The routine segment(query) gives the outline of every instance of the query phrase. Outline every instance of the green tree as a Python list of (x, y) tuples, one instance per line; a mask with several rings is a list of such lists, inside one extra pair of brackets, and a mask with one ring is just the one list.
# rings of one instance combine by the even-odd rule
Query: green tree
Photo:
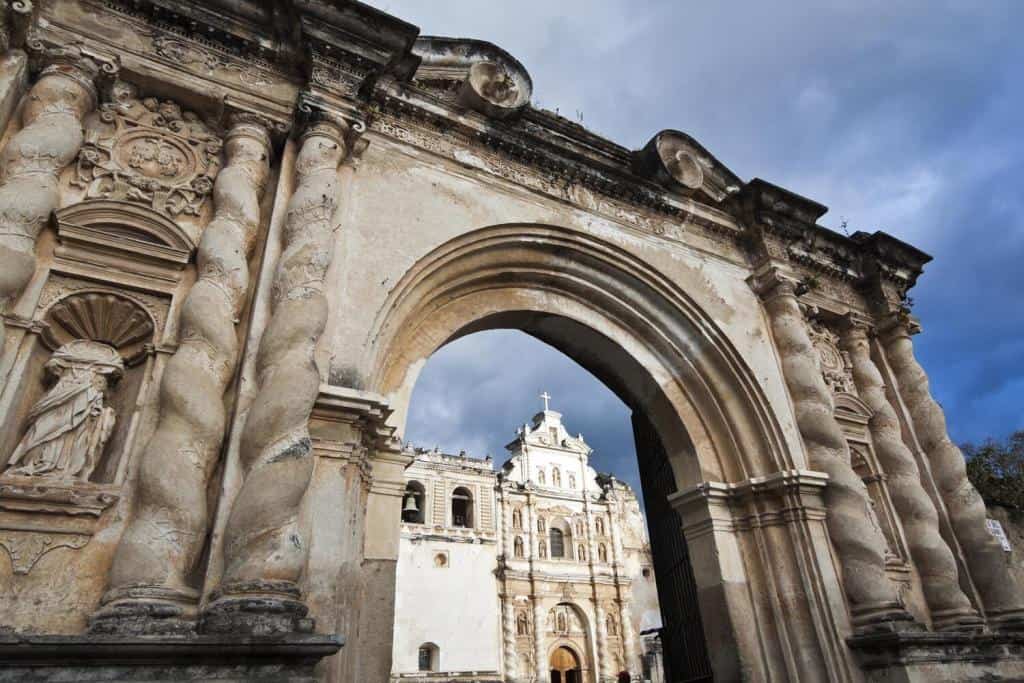
[(1024, 430), (1019, 430), (1010, 435), (1004, 443), (990, 438), (980, 445), (966, 443), (961, 446), (967, 462), (966, 466), (968, 477), (986, 501), (1019, 510), (1024, 510)]

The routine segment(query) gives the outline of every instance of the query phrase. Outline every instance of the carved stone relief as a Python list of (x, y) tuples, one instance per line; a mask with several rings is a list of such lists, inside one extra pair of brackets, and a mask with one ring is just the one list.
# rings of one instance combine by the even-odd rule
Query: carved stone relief
[(847, 393), (856, 396), (856, 389), (852, 374), (852, 365), (850, 361), (849, 354), (839, 348), (840, 337), (821, 322), (811, 320), (808, 326), (809, 335), (818, 357), (821, 372), (826, 383), (834, 393)]
[(266, 75), (248, 65), (228, 60), (213, 52), (178, 38), (164, 35), (154, 38), (153, 47), (156, 54), (184, 67), (199, 71), (210, 77), (220, 70), (234, 74), (242, 84), (257, 87), (269, 85), (274, 81)]
[(58, 348), (44, 367), (57, 378), (57, 382), (29, 411), (27, 428), (7, 463), (6, 475), (63, 479), (88, 480), (112, 432), (117, 416), (108, 404), (107, 395), (111, 386), (123, 374), (124, 364), (116, 350), (105, 343), (83, 339), (76, 339)]
[[(128, 293), (89, 281), (62, 275), (52, 275), (44, 286), (36, 309), (42, 312), (39, 318), (48, 324), (42, 339), (52, 350), (81, 334), (81, 338), (89, 338), (90, 331), (109, 324), (122, 325), (125, 321), (125, 314), (141, 325), (146, 324), (134, 314), (141, 313), (150, 323), (150, 342), (155, 330), (163, 330), (166, 322), (168, 301), (158, 296), (139, 292)], [(120, 333), (115, 329), (105, 331), (115, 342), (123, 358), (129, 366), (138, 361), (145, 345), (141, 338), (136, 335), (125, 336), (128, 332), (122, 327)], [(94, 311), (82, 309), (84, 302), (90, 302), (89, 308), (108, 309)], [(133, 307), (131, 312), (124, 308), (125, 305)], [(113, 297), (117, 302), (104, 297)]]
[(59, 548), (79, 549), (85, 546), (90, 540), (90, 535), (86, 534), (71, 533), (67, 534), (54, 532), (41, 533), (27, 530), (0, 529), (0, 545), (9, 553), (15, 575), (27, 575), (43, 554)]
[(152, 98), (139, 99), (136, 88), (126, 82), (117, 82), (113, 89), (113, 101), (105, 104), (86, 120), (86, 135), (72, 184), (85, 190), (85, 197), (118, 199), (143, 203), (169, 216), (197, 215), (213, 188), (213, 180), (219, 169), (222, 140), (192, 112), (182, 110), (176, 103)]

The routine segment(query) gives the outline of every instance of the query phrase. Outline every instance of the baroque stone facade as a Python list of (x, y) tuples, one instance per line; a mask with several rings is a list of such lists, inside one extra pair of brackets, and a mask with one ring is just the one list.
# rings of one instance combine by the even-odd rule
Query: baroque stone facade
[(507, 446), (511, 457), (495, 471), (493, 461), (417, 449), (408, 471), (398, 566), (392, 682), (414, 680), (433, 681), (615, 681), (621, 672), (646, 673), (643, 680), (661, 683), (655, 650), (661, 621), (647, 531), (636, 496), (628, 486), (609, 475), (598, 475), (589, 464), (590, 448), (580, 435), (572, 436), (562, 423), (561, 414), (546, 408), (517, 430), (517, 438)]
[[(402, 508), (411, 456), (399, 445), (413, 387), (426, 358), (452, 338), (488, 328), (518, 328), (555, 346), (605, 381), (633, 411), (660, 607), (667, 679), (890, 681), (1023, 677), (1024, 596), (973, 487), (914, 353), (908, 295), (930, 257), (885, 233), (840, 235), (816, 224), (827, 207), (760, 179), (744, 181), (693, 138), (675, 130), (656, 132), (642, 149), (628, 150), (531, 103), (532, 77), (514, 56), (484, 41), (418, 36), (418, 28), (358, 2), (338, 0), (18, 0), (0, 10), (0, 680), (272, 679), (379, 682), (391, 677)], [(631, 622), (615, 583), (591, 574), (592, 613), (561, 609), (554, 584), (538, 576), (540, 545), (524, 532), (522, 559), (495, 528), (504, 631), (565, 623), (563, 634), (612, 616), (623, 630)], [(605, 677), (600, 643), (558, 653), (557, 667)], [(493, 515), (530, 497), (528, 478), (499, 482)], [(638, 661), (621, 630), (625, 665)], [(549, 655), (536, 642), (531, 667)], [(514, 660), (518, 637), (500, 650)]]

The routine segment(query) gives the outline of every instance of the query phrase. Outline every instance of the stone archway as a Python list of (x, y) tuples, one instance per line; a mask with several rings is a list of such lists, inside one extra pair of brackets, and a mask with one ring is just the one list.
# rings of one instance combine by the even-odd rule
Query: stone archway
[(582, 683), (582, 671), (579, 658), (575, 652), (568, 646), (560, 645), (551, 654), (549, 659), (550, 677), (551, 683)]
[[(401, 434), (413, 387), (426, 359), (445, 343), (474, 332), (498, 328), (522, 330), (559, 349), (604, 382), (635, 412), (647, 418), (663, 447), (676, 484), (675, 504), (686, 525), (697, 530), (686, 538), (694, 560), (691, 608), (711, 617), (703, 620), (705, 640), (719, 644), (709, 652), (715, 674), (723, 679), (787, 677), (800, 670), (823, 675), (845, 656), (837, 636), (843, 616), (832, 612), (838, 604), (810, 585), (814, 575), (833, 571), (830, 565), (813, 567), (810, 574), (799, 575), (799, 544), (808, 542), (802, 531), (780, 539), (795, 566), (769, 573), (763, 568), (777, 562), (780, 549), (752, 543), (732, 524), (710, 522), (717, 515), (731, 513), (706, 482), (720, 482), (721, 491), (756, 480), (775, 478), (781, 487), (801, 486), (802, 458), (750, 368), (715, 321), (687, 293), (648, 264), (592, 236), (554, 225), (498, 225), (469, 232), (444, 244), (417, 261), (393, 289), (369, 333), (368, 388), (385, 395), (395, 411), (391, 421)], [(795, 594), (801, 596), (786, 606), (761, 596), (762, 590)], [(787, 661), (779, 649), (807, 652)], [(821, 639), (815, 627), (830, 634)]]

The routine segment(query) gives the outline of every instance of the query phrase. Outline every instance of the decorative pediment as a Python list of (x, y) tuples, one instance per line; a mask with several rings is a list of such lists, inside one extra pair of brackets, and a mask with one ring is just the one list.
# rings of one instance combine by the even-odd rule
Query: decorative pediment
[(644, 148), (634, 154), (634, 165), (636, 172), (670, 189), (689, 195), (702, 194), (717, 203), (740, 190), (743, 184), (741, 180), (692, 138), (684, 133), (673, 130), (664, 130), (655, 135)]
[(146, 207), (126, 201), (109, 199), (97, 199), (82, 202), (60, 209), (56, 212), (59, 236), (62, 243), (74, 244), (94, 250), (118, 251), (143, 260), (161, 262), (170, 267), (182, 268), (187, 263), (195, 246), (187, 233), (174, 221)]
[(420, 37), (415, 43), (413, 52), (421, 58), (421, 64), (414, 77), (421, 81), (441, 81), (458, 85), (458, 102), (464, 106), (494, 118), (502, 119), (511, 117), (519, 113), (529, 104), (532, 93), (532, 81), (527, 71), (515, 58), (493, 44), (483, 41), (437, 37)]

